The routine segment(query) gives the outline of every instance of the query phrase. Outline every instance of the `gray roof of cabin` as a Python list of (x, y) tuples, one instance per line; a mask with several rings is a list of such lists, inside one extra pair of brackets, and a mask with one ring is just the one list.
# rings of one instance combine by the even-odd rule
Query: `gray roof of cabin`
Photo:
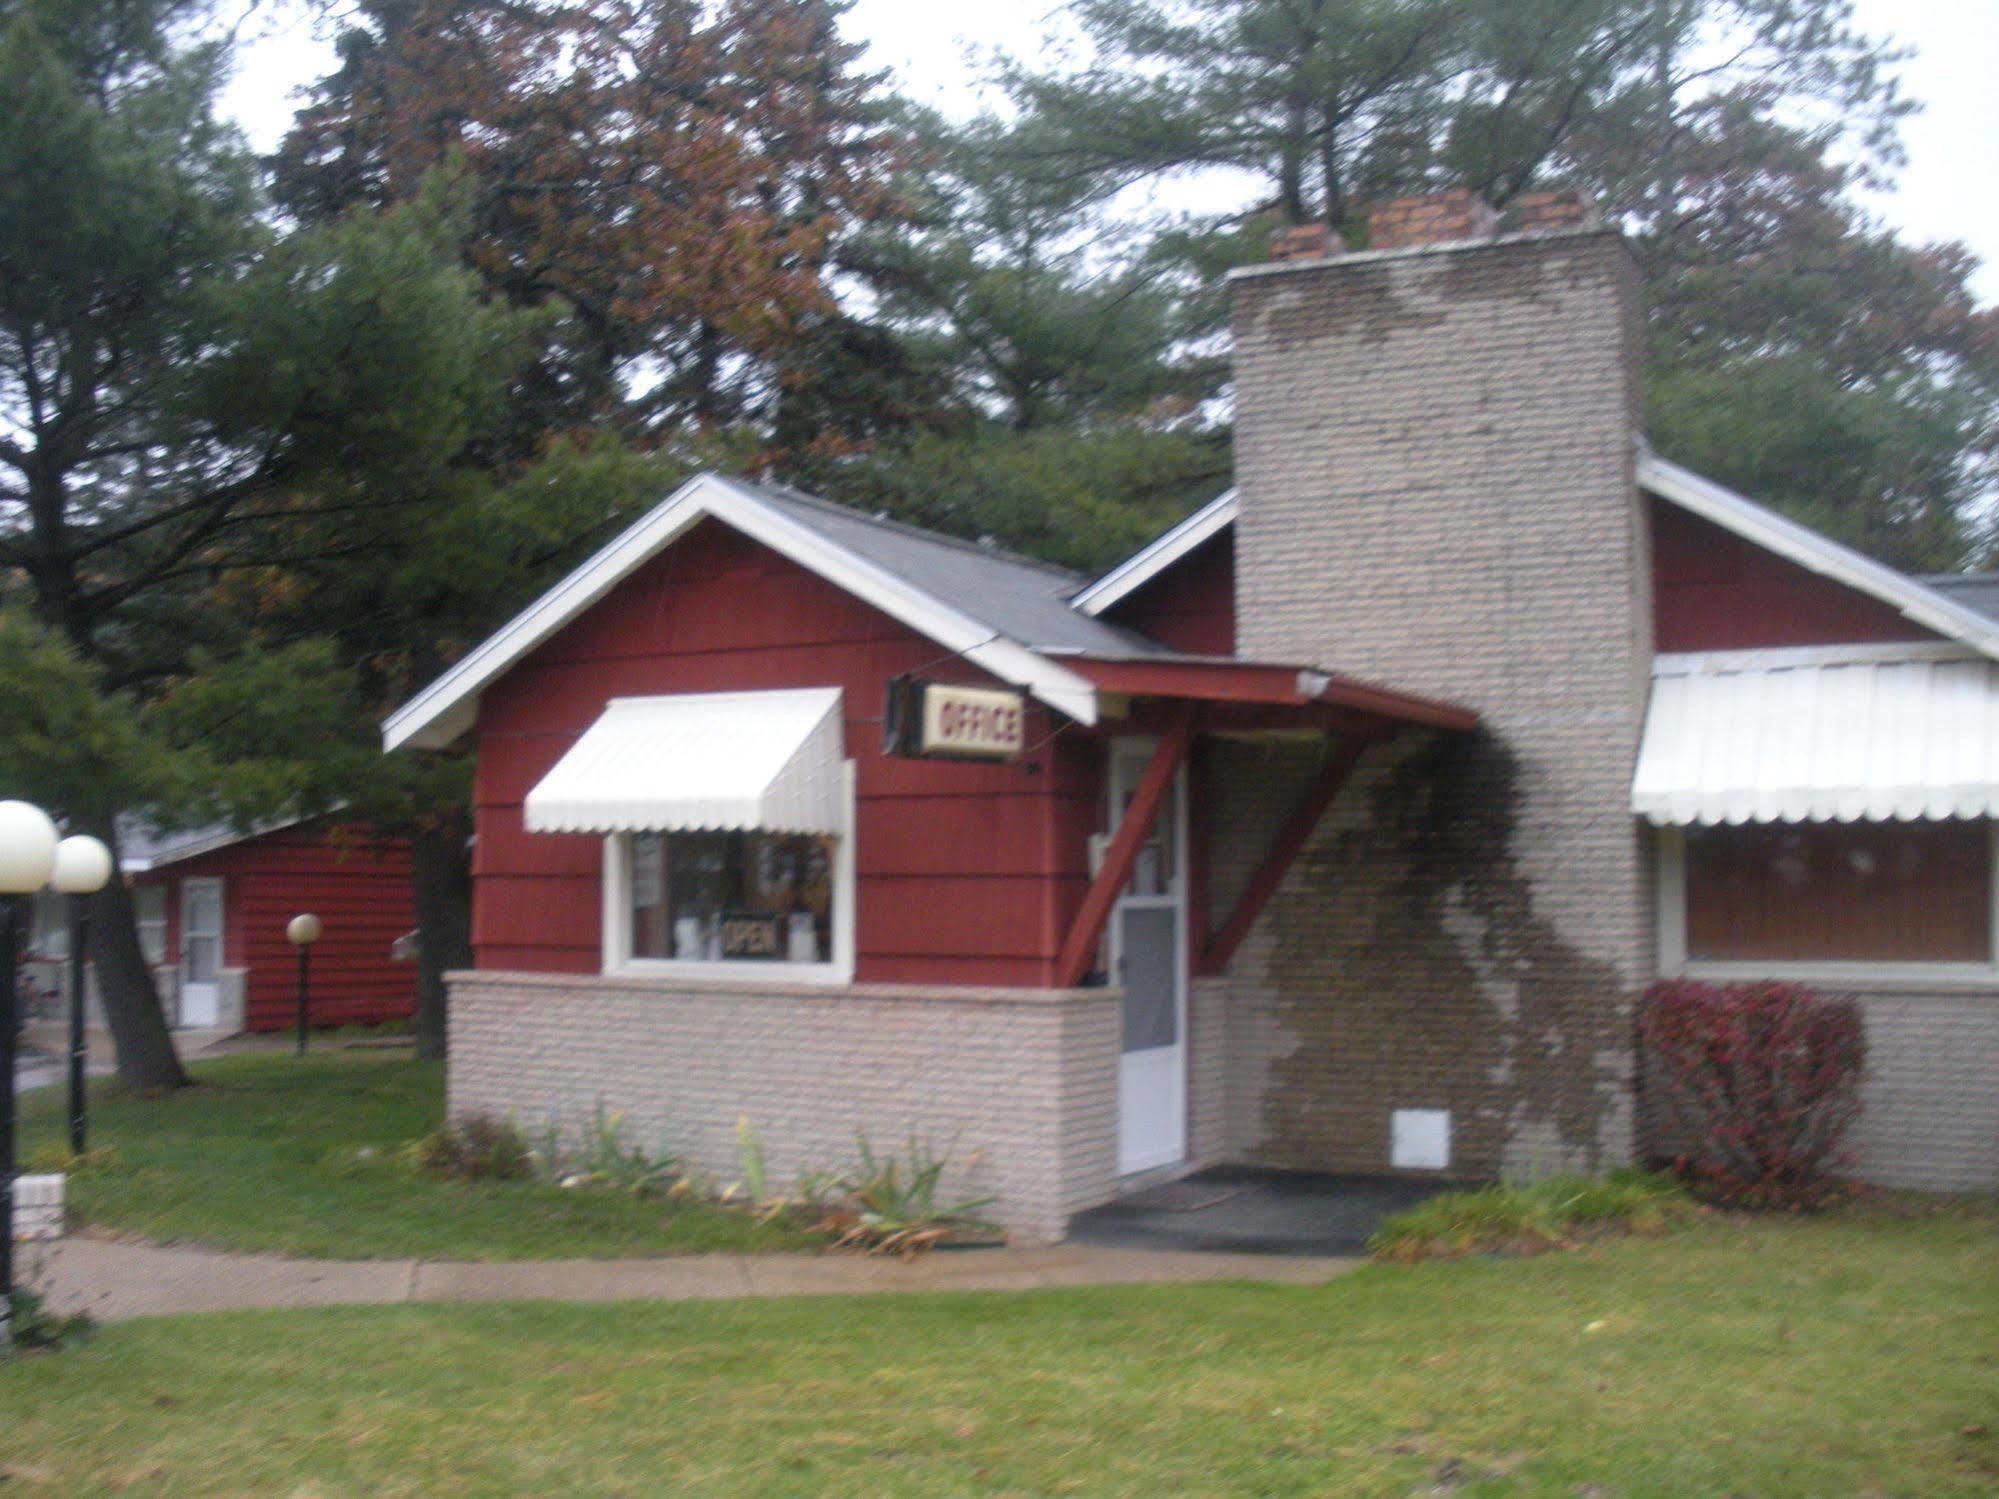
[(295, 817), (277, 818), (242, 828), (222, 821), (185, 829), (162, 832), (137, 816), (121, 816), (117, 824), (118, 850), (121, 866), (135, 870), (156, 868), (244, 842), (296, 824), (303, 819)]
[(1085, 614), (1068, 602), (1089, 580), (1065, 568), (833, 504), (785, 486), (728, 480), (733, 487), (843, 548), (1021, 644), (1052, 654), (1079, 653), (1116, 658), (1162, 655), (1166, 648), (1142, 635)]
[(1921, 579), (1924, 584), (1953, 602), (1999, 620), (1999, 572), (1930, 575)]

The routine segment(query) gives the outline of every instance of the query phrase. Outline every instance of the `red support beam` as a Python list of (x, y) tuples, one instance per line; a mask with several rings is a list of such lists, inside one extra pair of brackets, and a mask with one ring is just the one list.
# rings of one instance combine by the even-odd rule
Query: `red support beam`
[(1197, 970), (1207, 976), (1224, 970), (1294, 860), (1369, 745), (1379, 736), (1355, 734), (1342, 738), (1318, 776), (1274, 838), (1266, 854), (1245, 887), (1227, 919), (1208, 944)]
[(1182, 703), (1171, 724), (1161, 736), (1111, 840), (1102, 865), (1089, 888), (1068, 933), (1057, 962), (1056, 986), (1073, 988), (1086, 973), (1117, 896), (1128, 880), (1139, 849), (1150, 835), (1157, 814), (1185, 757), (1194, 732), (1195, 704)]

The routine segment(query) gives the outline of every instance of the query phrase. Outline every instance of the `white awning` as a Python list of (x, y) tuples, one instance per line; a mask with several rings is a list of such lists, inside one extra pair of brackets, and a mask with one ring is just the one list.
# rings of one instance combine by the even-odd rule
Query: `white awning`
[(814, 689), (612, 699), (605, 711), (525, 798), (524, 821), (528, 831), (592, 833), (756, 829), (801, 833), (840, 833), (844, 823), (844, 752), (840, 689)]
[(1660, 656), (1655, 664), (1650, 705), (1634, 781), (1632, 810), (1656, 824), (1942, 819), (1999, 816), (1999, 663), (1951, 644), (1911, 644)]

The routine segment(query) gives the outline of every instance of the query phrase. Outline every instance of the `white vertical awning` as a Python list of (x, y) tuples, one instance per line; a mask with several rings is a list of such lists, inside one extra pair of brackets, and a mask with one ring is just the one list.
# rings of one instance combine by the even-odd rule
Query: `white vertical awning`
[(1999, 664), (1954, 645), (1914, 643), (1659, 656), (1655, 664), (1650, 706), (1634, 779), (1632, 810), (1657, 825), (1999, 817)]
[(798, 833), (838, 833), (844, 828), (843, 726), (839, 688), (623, 698), (611, 700), (603, 713), (525, 798), (524, 822), (528, 831), (596, 833), (756, 829)]

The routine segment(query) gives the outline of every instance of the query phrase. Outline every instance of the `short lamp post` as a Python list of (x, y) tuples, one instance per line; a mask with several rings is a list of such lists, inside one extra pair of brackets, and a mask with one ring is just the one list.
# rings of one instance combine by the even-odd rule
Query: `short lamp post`
[(0, 1349), (12, 1346), (13, 1264), (14, 1227), (16, 1043), (20, 1017), (16, 1006), (21, 917), (27, 900), (49, 880), (54, 868), (58, 836), (53, 822), (43, 810), (20, 800), (0, 800)]
[(312, 945), (322, 936), (323, 925), (319, 917), (311, 913), (301, 913), (290, 920), (286, 928), (287, 939), (298, 949), (297, 987), (297, 1029), (296, 1054), (302, 1058), (306, 1053), (308, 1040), (309, 990), (309, 956)]
[(113, 862), (109, 849), (94, 836), (76, 835), (63, 839), (57, 847), (50, 883), (68, 898), (70, 935), (70, 988), (68, 1086), (68, 1130), (71, 1155), (82, 1155), (86, 1148), (86, 1045), (85, 1041), (86, 959), (90, 922), (90, 897), (103, 889), (111, 877)]

